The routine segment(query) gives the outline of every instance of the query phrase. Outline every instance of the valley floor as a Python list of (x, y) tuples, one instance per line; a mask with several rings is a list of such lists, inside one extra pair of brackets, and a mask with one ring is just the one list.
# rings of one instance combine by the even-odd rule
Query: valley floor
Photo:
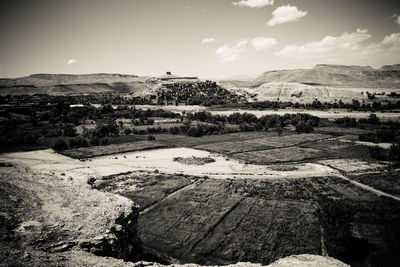
[[(166, 263), (229, 264), (240, 262), (267, 264), (294, 254), (329, 255), (353, 266), (396, 266), (399, 261), (400, 187), (398, 180), (399, 171), (386, 162), (373, 160), (368, 153), (368, 147), (354, 142), (351, 136), (335, 136), (328, 133), (297, 134), (287, 133), (280, 136), (275, 133), (253, 132), (195, 138), (162, 134), (156, 135), (156, 141), (168, 148), (119, 153), (117, 148), (114, 155), (81, 157), (80, 161), (46, 150), (2, 154), (0, 171), (3, 196), (0, 218), (9, 226), (2, 228), (5, 238), (3, 244), (2, 260), (24, 265), (46, 265), (47, 258), (49, 265), (85, 264), (97, 261), (91, 253), (107, 256), (131, 257), (144, 253)], [(128, 247), (129, 241), (122, 238), (119, 231), (126, 231), (124, 223), (134, 218), (135, 214), (139, 216), (137, 220), (137, 241), (145, 251), (121, 251), (116, 244)], [(174, 161), (175, 156), (185, 158), (192, 156), (215, 159), (203, 165), (188, 165)], [(107, 265), (121, 266), (126, 263), (110, 258)], [(122, 234), (136, 239), (136, 231)], [(103, 148), (113, 151), (113, 144)], [(99, 258), (97, 262), (105, 262), (106, 258)], [(333, 266), (340, 266), (339, 262), (332, 262)]]

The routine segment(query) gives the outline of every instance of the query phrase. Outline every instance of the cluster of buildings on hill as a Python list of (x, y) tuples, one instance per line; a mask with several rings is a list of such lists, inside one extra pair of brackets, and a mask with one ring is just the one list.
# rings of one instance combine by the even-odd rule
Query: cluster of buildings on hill
[(207, 98), (227, 96), (230, 92), (217, 85), (217, 83), (209, 80), (203, 81), (200, 80), (196, 77), (181, 77), (173, 75), (169, 71), (165, 74), (158, 77), (156, 81), (157, 85), (157, 89), (156, 92), (146, 94), (146, 98), (154, 104), (173, 105), (184, 105), (197, 104), (198, 100), (202, 98)]

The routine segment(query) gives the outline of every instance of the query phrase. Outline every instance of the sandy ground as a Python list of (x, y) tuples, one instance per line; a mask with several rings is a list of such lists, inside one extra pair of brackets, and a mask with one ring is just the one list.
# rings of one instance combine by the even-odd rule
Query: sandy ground
[[(323, 165), (311, 163), (292, 164), (293, 170), (285, 171), (277, 170), (273, 167), (269, 168), (261, 165), (245, 164), (233, 159), (230, 159), (223, 156), (206, 151), (188, 148), (169, 148), (132, 152), (108, 156), (97, 157), (85, 162), (78, 161), (55, 153), (51, 149), (32, 152), (10, 153), (6, 155), (7, 161), (14, 162), (24, 162), (34, 166), (39, 169), (72, 171), (76, 171), (94, 174), (98, 176), (102, 176), (115, 174), (132, 171), (152, 171), (156, 170), (166, 173), (180, 173), (198, 176), (207, 176), (220, 179), (231, 178), (255, 178), (259, 179), (278, 178), (294, 178), (337, 175), (336, 170)], [(188, 165), (173, 161), (174, 157), (210, 157), (216, 161), (203, 165)]]
[[(112, 267), (116, 266), (125, 267), (163, 267), (167, 265), (144, 261), (133, 263), (111, 258), (94, 256), (87, 253), (79, 252), (72, 252), (64, 254), (70, 261), (67, 266), (108, 266)], [(294, 267), (292, 266), (301, 267), (350, 267), (350, 266), (340, 261), (330, 257), (326, 257), (318, 255), (304, 254), (299, 255), (295, 255), (283, 258), (266, 266), (275, 267)], [(226, 265), (222, 265), (226, 267), (260, 267), (265, 265), (247, 262), (239, 262), (235, 264)], [(202, 267), (202, 265), (194, 264), (186, 264), (182, 265), (176, 264), (168, 265), (168, 267)], [(206, 267), (217, 267), (215, 266), (203, 266)]]
[[(216, 178), (279, 178), (283, 177), (290, 178), (304, 177), (323, 176), (329, 175), (336, 171), (328, 167), (312, 163), (300, 164), (294, 166), (298, 169), (291, 171), (278, 171), (270, 169), (265, 166), (249, 164), (245, 164), (233, 159), (229, 159), (223, 156), (205, 151), (188, 148), (172, 148), (168, 149), (161, 149), (119, 154), (116, 156), (97, 157), (87, 164), (98, 172), (104, 175), (108, 175), (120, 172), (138, 170), (157, 170), (167, 173), (181, 173), (190, 175), (205, 176)], [(173, 161), (173, 157), (211, 157), (216, 161), (199, 166), (195, 165), (188, 165)]]
[(377, 143), (361, 141), (354, 141), (354, 143), (363, 145), (373, 147), (377, 147), (385, 149), (389, 149), (392, 144), (390, 143)]
[[(181, 173), (189, 175), (204, 176), (223, 179), (228, 178), (254, 178), (258, 179), (281, 178), (294, 178), (324, 176), (335, 175), (337, 171), (329, 167), (319, 164), (311, 163), (291, 164), (296, 169), (287, 171), (276, 170), (276, 168), (259, 165), (245, 164), (233, 159), (229, 159), (223, 156), (205, 151), (188, 148), (170, 148), (124, 153), (108, 156), (96, 157), (84, 162), (60, 155), (54, 152), (50, 149), (31, 152), (8, 153), (1, 156), (0, 159), (13, 163), (23, 163), (32, 166), (36, 169), (47, 170), (67, 171), (77, 173), (84, 173), (99, 176), (103, 176), (134, 171), (152, 171), (156, 170), (166, 173)], [(210, 157), (216, 160), (213, 162), (204, 165), (188, 165), (173, 161), (174, 157)]]

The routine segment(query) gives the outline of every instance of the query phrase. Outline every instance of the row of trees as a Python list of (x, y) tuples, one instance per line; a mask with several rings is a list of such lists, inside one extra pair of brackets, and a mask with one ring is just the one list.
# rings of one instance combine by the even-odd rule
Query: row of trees
[(334, 120), (334, 123), (339, 125), (343, 127), (355, 127), (360, 124), (379, 125), (381, 124), (381, 122), (379, 118), (376, 114), (370, 114), (368, 118), (362, 118), (358, 119), (349, 117), (338, 118)]
[(108, 145), (110, 141), (106, 138), (91, 137), (90, 139), (80, 136), (77, 137), (71, 138), (68, 140), (66, 140), (62, 138), (57, 139), (52, 145), (53, 149), (58, 151), (60, 150), (64, 150), (74, 148), (85, 147), (103, 145)]
[(341, 100), (336, 101), (332, 103), (322, 102), (317, 99), (310, 103), (304, 103), (285, 101), (267, 101), (245, 102), (241, 102), (237, 104), (226, 104), (222, 106), (233, 108), (254, 109), (260, 110), (269, 109), (283, 109), (288, 108), (320, 110), (337, 109), (344, 109), (366, 111), (391, 110), (400, 108), (400, 101), (394, 102), (390, 102), (383, 104), (380, 102), (374, 100), (371, 104), (364, 101), (360, 102), (358, 99), (353, 99), (351, 103), (345, 103)]

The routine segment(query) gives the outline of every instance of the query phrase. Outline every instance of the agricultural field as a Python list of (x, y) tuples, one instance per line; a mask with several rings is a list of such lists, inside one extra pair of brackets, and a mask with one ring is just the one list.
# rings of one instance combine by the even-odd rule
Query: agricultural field
[[(171, 147), (188, 147), (212, 152), (208, 154), (198, 152), (195, 156), (210, 155), (215, 159), (219, 154), (236, 166), (237, 174), (218, 176), (215, 169), (213, 175), (197, 176), (191, 171), (178, 174), (179, 166), (174, 170), (157, 167), (161, 171), (142, 170), (102, 177), (94, 182), (93, 187), (99, 190), (119, 194), (131, 199), (140, 206), (139, 233), (146, 250), (156, 252), (157, 256), (167, 261), (193, 262), (203, 264), (227, 264), (239, 261), (261, 262), (265, 264), (294, 253), (307, 253), (333, 256), (353, 266), (395, 266), (399, 259), (396, 252), (400, 245), (397, 240), (400, 235), (397, 226), (400, 222), (398, 200), (358, 186), (347, 179), (361, 183), (394, 196), (399, 196), (398, 173), (388, 162), (378, 161), (370, 155), (368, 146), (357, 144), (349, 131), (340, 136), (332, 132), (301, 134), (286, 132), (280, 135), (275, 132), (255, 132), (205, 136), (196, 138), (185, 136), (165, 134), (155, 135), (157, 141)], [(239, 170), (238, 164), (244, 164), (251, 170), (254, 163), (264, 169), (264, 174), (253, 178)], [(302, 164), (314, 164), (315, 168), (327, 168), (333, 171), (306, 177), (306, 173), (301, 172)], [(210, 171), (216, 163), (206, 163), (201, 169)], [(180, 170), (193, 168), (182, 163)], [(276, 177), (276, 171), (284, 174)], [(151, 154), (141, 154), (147, 158)]]
[[(323, 134), (301, 134), (289, 133), (281, 136), (274, 133), (266, 133), (263, 137), (259, 138), (255, 138), (250, 140), (244, 140), (240, 142), (233, 141), (221, 142), (217, 147), (213, 144), (207, 145), (199, 145), (194, 148), (207, 150), (219, 153), (235, 154), (250, 151), (255, 151), (266, 150), (276, 148), (281, 148), (293, 146), (309, 141), (322, 140), (332, 138), (332, 136)], [(246, 133), (241, 134), (246, 136)]]
[(400, 174), (399, 170), (386, 170), (382, 171), (379, 171), (363, 173), (350, 174), (349, 176), (351, 179), (378, 189), (387, 192), (396, 196), (400, 197)]
[[(23, 168), (28, 167), (57, 174), (67, 184), (75, 183), (77, 178), (91, 192), (120, 197), (137, 205), (137, 233), (143, 258), (164, 263), (194, 263), (209, 265), (248, 262), (267, 264), (294, 254), (310, 254), (333, 257), (353, 266), (395, 266), (400, 260), (397, 252), (400, 248), (399, 240), (400, 206), (399, 170), (395, 163), (383, 158), (390, 153), (386, 143), (360, 142), (360, 135), (378, 136), (378, 131), (396, 131), (397, 124), (339, 126), (334, 122), (304, 115), (258, 118), (248, 115), (223, 118), (204, 113), (182, 117), (178, 123), (175, 118), (151, 116), (137, 120), (136, 124), (127, 118), (114, 119), (124, 112), (144, 114), (148, 111), (119, 111), (115, 114), (105, 107), (101, 109), (108, 117), (109, 121), (102, 119), (92, 123), (76, 125), (52, 125), (63, 132), (62, 136), (40, 136), (34, 145), (47, 147), (61, 140), (66, 146), (62, 149), (45, 149), (32, 152), (5, 153), (1, 155), (1, 162)], [(153, 124), (147, 125), (153, 118), (159, 118)], [(375, 155), (378, 150), (381, 154), (379, 160)], [(15, 190), (8, 184), (12, 194)], [(71, 129), (77, 130), (69, 136)], [(93, 207), (102, 204), (95, 202)]]
[[(355, 266), (382, 265), (393, 266), (399, 259), (395, 252), (399, 245), (396, 239), (400, 234), (397, 228), (400, 208), (394, 200), (378, 197), (336, 177), (319, 177), (290, 180), (286, 179), (264, 180), (196, 178), (192, 176), (150, 173), (132, 173), (106, 177), (95, 182), (94, 187), (100, 190), (121, 194), (130, 198), (140, 205), (139, 234), (147, 249), (158, 252), (163, 257), (204, 264), (226, 264), (238, 261), (261, 262), (265, 264), (290, 254), (297, 253), (329, 254)], [(339, 216), (340, 224), (331, 219), (325, 216)], [(386, 246), (387, 241), (393, 245), (389, 250)]]
[(138, 142), (115, 144), (104, 146), (100, 146), (84, 147), (72, 149), (64, 150), (59, 153), (73, 158), (82, 159), (90, 158), (98, 156), (110, 155), (115, 154), (136, 151), (155, 149), (167, 147), (163, 143), (154, 141), (150, 142), (151, 141), (136, 141)]

